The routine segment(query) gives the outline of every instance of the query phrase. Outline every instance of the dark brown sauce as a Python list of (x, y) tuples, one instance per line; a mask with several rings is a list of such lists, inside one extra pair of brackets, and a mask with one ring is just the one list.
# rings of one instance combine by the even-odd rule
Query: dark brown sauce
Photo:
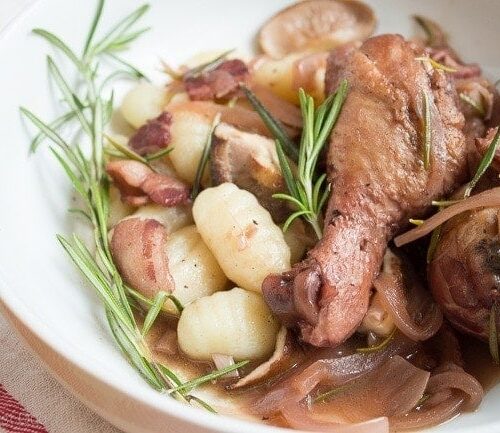
[(486, 392), (491, 389), (500, 382), (500, 367), (495, 365), (492, 360), (489, 350), (488, 344), (468, 336), (460, 336), (459, 339), (466, 371), (477, 379), (481, 384)]
[[(148, 335), (147, 341), (157, 361), (168, 367), (180, 376), (181, 380), (185, 381), (202, 376), (210, 372), (215, 368), (213, 362), (201, 362), (192, 360), (183, 355), (178, 346), (176, 336), (177, 319), (172, 317), (161, 317), (156, 321)], [(256, 418), (252, 413), (252, 403), (265, 394), (276, 382), (280, 382), (285, 378), (290, 376), (296, 370), (292, 368), (277, 380), (273, 380), (251, 387), (232, 391), (228, 386), (234, 383), (234, 379), (214, 382), (205, 384), (204, 389), (209, 391), (210, 395), (216, 398), (230, 400), (235, 411), (224, 407), (223, 413), (237, 416), (250, 417)], [(465, 370), (479, 381), (485, 390), (488, 391), (500, 382), (500, 367), (493, 364), (489, 351), (488, 344), (467, 336), (459, 336)], [(277, 426), (287, 427), (285, 420), (280, 417), (262, 418), (260, 422)], [(326, 349), (307, 350), (308, 354), (301, 360), (312, 358), (321, 358)], [(243, 377), (260, 363), (256, 362), (249, 365), (241, 372)], [(158, 346), (162, 339), (170, 343), (168, 349), (163, 348), (159, 350)], [(355, 337), (351, 340), (356, 340), (355, 346), (363, 345)], [(141, 322), (142, 318), (138, 315), (137, 320)], [(208, 400), (209, 405), (214, 403)], [(217, 405), (213, 405), (217, 410)], [(169, 337), (169, 333), (173, 338)]]

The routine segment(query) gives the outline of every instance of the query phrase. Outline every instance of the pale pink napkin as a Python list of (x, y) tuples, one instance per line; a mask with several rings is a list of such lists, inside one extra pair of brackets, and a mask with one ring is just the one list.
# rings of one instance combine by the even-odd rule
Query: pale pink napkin
[(121, 432), (92, 412), (64, 389), (44, 368), (36, 358), (24, 345), (6, 320), (0, 314), (0, 433), (119, 433)]

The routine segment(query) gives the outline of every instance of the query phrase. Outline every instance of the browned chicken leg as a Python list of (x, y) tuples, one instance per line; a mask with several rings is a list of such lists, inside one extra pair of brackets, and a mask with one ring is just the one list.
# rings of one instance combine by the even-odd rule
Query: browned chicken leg
[[(422, 55), (420, 49), (396, 35), (383, 35), (367, 40), (359, 49), (343, 50), (339, 56), (332, 52), (327, 71), (327, 91), (332, 92), (344, 77), (349, 83), (349, 92), (331, 139), (327, 159), (327, 170), (332, 189), (325, 218), (324, 237), (308, 254), (307, 259), (283, 275), (271, 275), (263, 282), (263, 293), (269, 305), (287, 326), (298, 326), (305, 341), (317, 346), (336, 346), (354, 333), (366, 312), (372, 283), (379, 270), (388, 241), (407, 224), (408, 218), (424, 214), (433, 200), (447, 194), (461, 181), (466, 170), (465, 142), (463, 131), (464, 118), (458, 108), (458, 98), (452, 81), (442, 72), (415, 58)], [(429, 167), (424, 167), (425, 128), (431, 128)], [(425, 126), (425, 94), (429, 100), (430, 123)]]

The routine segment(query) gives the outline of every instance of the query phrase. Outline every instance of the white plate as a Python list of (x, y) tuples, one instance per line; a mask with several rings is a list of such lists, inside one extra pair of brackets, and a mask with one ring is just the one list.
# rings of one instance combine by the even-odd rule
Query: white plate
[[(18, 105), (26, 105), (46, 119), (52, 118), (54, 104), (46, 78), (45, 55), (48, 45), (29, 34), (33, 27), (43, 27), (63, 36), (74, 47), (81, 47), (94, 6), (94, 1), (40, 0), (4, 31), (0, 39), (0, 140), (0, 187), (2, 202), (0, 217), (0, 297), (18, 327), (54, 373), (91, 407), (116, 425), (129, 432), (229, 432), (254, 432), (265, 433), (285, 431), (223, 416), (216, 416), (178, 403), (151, 390), (126, 363), (111, 340), (98, 301), (87, 288), (55, 240), (55, 233), (68, 233), (70, 225), (67, 213), (69, 190), (68, 182), (45, 150), (28, 160), (28, 137), (18, 111)], [(160, 57), (174, 63), (184, 59), (196, 51), (237, 46), (250, 50), (257, 27), (273, 12), (290, 2), (286, 0), (251, 0), (246, 1), (216, 0), (193, 0), (171, 1), (151, 0), (152, 10), (145, 19), (152, 29), (126, 56), (158, 79), (156, 68)], [(432, 17), (448, 29), (453, 44), (466, 59), (480, 62), (492, 76), (500, 77), (500, 59), (498, 55), (500, 4), (498, 0), (380, 0), (372, 2), (379, 18), (379, 31), (412, 35), (414, 30), (409, 15), (416, 12)], [(497, 409), (500, 402), (500, 387), (487, 394), (478, 413), (465, 415), (445, 425), (435, 428), (432, 432), (500, 432)], [(138, 0), (108, 0), (103, 29), (113, 20), (138, 6)]]

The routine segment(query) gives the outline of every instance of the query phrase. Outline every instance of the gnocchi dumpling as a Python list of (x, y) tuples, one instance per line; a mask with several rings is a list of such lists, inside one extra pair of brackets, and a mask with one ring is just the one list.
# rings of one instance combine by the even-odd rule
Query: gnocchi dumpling
[(277, 335), (280, 325), (273, 316), (263, 299), (260, 295), (240, 288), (233, 288), (232, 290), (220, 292), (199, 299), (184, 308), (178, 323), (178, 341), (180, 349), (190, 358), (198, 360), (211, 360), (213, 354), (219, 354), (231, 356), (236, 360), (246, 360), (263, 359), (269, 356), (274, 350)]
[(147, 82), (141, 82), (127, 93), (124, 98), (121, 107), (121, 112), (126, 121), (132, 126), (137, 129), (143, 125), (149, 120), (158, 117), (163, 111), (166, 101), (167, 94), (165, 89)]
[(247, 191), (240, 189), (231, 183), (225, 183), (216, 187), (205, 189), (197, 198), (193, 206), (193, 214), (196, 225), (203, 239), (218, 261), (221, 267), (230, 280), (245, 289), (260, 292), (262, 283), (265, 277), (272, 273), (280, 273), (290, 269), (290, 250), (279, 227), (274, 224), (268, 211), (260, 205), (254, 195)]
[[(172, 293), (180, 302), (184, 307), (195, 300), (204, 296), (210, 295), (217, 291), (225, 289), (228, 281), (215, 258), (203, 241), (195, 226), (193, 225), (181, 229), (170, 235), (166, 243), (165, 250), (168, 261), (168, 267), (174, 283), (174, 289)], [(176, 314), (177, 310), (172, 303), (167, 302), (163, 308), (170, 313)]]
[(119, 190), (112, 184), (109, 189), (109, 200), (108, 223), (108, 230), (115, 226), (118, 222), (127, 216), (133, 213), (135, 208), (125, 203), (121, 200), (121, 196)]
[(161, 223), (165, 228), (168, 235), (182, 228), (193, 224), (193, 219), (190, 205), (177, 206), (173, 207), (166, 207), (155, 204), (148, 204), (137, 209), (136, 212), (131, 215), (131, 217), (138, 217), (142, 219), (153, 219)]
[(172, 116), (172, 123), (170, 127), (171, 140), (170, 143), (171, 150), (169, 157), (176, 171), (181, 179), (193, 185), (195, 179), (198, 166), (211, 129), (213, 119), (209, 116), (189, 109), (182, 104), (177, 107), (173, 106), (168, 108)]

